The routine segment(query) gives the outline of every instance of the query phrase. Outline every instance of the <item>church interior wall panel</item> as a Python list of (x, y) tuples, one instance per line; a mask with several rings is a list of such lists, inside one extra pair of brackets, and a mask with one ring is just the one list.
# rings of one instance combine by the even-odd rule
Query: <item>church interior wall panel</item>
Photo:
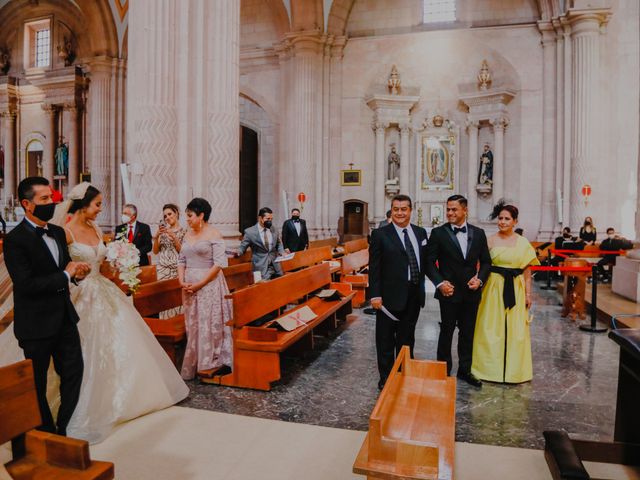
[(273, 12), (265, 0), (242, 0), (240, 11), (240, 43), (241, 47), (248, 46), (270, 45), (280, 40), (276, 26)]

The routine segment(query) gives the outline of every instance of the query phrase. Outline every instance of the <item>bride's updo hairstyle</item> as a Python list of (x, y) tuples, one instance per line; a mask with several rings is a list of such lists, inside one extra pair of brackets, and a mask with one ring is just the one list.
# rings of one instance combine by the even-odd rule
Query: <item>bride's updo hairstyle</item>
[(186, 207), (186, 211), (191, 211), (197, 216), (203, 214), (203, 218), (204, 222), (208, 222), (210, 215), (212, 211), (212, 208), (208, 201), (203, 198), (196, 197), (190, 201)]
[(507, 211), (511, 216), (513, 220), (517, 220), (519, 212), (518, 208), (513, 205), (506, 203), (504, 199), (500, 199), (496, 205), (495, 205), (491, 214), (489, 217), (492, 221), (493, 220), (497, 219), (499, 215), (502, 211)]
[(88, 207), (91, 203), (100, 193), (98, 189), (90, 185), (87, 189), (82, 199), (74, 199), (70, 205), (68, 213), (72, 214), (84, 208)]

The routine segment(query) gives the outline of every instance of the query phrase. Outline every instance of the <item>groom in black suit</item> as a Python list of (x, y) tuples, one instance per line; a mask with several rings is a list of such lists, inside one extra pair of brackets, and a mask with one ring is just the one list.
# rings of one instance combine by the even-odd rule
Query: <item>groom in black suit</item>
[(378, 387), (382, 389), (392, 368), (396, 357), (403, 345), (410, 346), (412, 358), (415, 339), (415, 330), (420, 311), (425, 303), (425, 272), (424, 268), (426, 256), (427, 234), (424, 229), (411, 224), (412, 203), (410, 197), (403, 195), (396, 195), (391, 202), (391, 222), (385, 226), (373, 230), (369, 250), (369, 283), (371, 295), (371, 305), (376, 311), (376, 340), (377, 360), (380, 377)]
[(427, 249), (426, 273), (436, 287), (435, 297), (439, 300), (441, 317), (440, 332), (438, 343), (437, 359), (447, 363), (447, 374), (451, 373), (452, 364), (451, 347), (453, 335), (457, 325), (459, 330), (458, 341), (458, 354), (459, 364), (457, 377), (478, 388), (482, 386), (481, 381), (471, 373), (471, 367), (474, 332), (477, 312), (481, 296), (481, 289), (490, 274), (491, 260), (484, 231), (466, 222), (467, 212), (467, 199), (460, 195), (454, 195), (447, 199), (447, 215), (448, 223), (432, 230)]
[[(40, 429), (49, 432), (64, 435), (69, 421), (78, 401), (83, 373), (83, 362), (79, 335), (76, 324), (80, 320), (70, 299), (69, 284), (85, 277), (90, 271), (89, 264), (70, 261), (64, 229), (46, 222), (52, 218), (55, 206), (52, 201), (52, 192), (47, 179), (40, 177), (28, 177), (21, 181), (18, 187), (19, 202), (25, 211), (25, 219), (8, 234), (4, 242), (4, 254), (6, 266), (13, 283), (14, 309), (14, 333), (26, 358), (32, 361), (37, 395), (43, 423)], [(51, 359), (60, 378), (61, 405), (57, 416), (57, 430), (46, 398), (47, 384), (47, 373)]]
[(291, 252), (301, 251), (307, 249), (309, 244), (309, 238), (305, 220), (300, 218), (300, 209), (294, 208), (291, 212), (291, 218), (284, 222), (282, 228), (282, 241), (285, 249), (287, 249)]

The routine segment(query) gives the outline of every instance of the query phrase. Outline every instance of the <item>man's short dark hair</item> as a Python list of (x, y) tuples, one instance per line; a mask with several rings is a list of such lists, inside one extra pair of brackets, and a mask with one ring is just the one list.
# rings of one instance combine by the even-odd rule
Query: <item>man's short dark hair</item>
[(607, 227), (606, 233), (609, 234), (610, 232), (614, 232), (615, 234), (615, 229), (613, 227), (609, 227), (608, 229)]
[(298, 211), (296, 212), (301, 213), (300, 211), (301, 210), (297, 208), (293, 208), (291, 211), (291, 213)]
[(271, 214), (274, 212), (268, 207), (264, 207), (259, 210), (258, 215), (262, 218), (264, 218), (267, 214)]
[(462, 205), (463, 207), (467, 207), (467, 199), (462, 195), (457, 194), (451, 196), (447, 199), (447, 203), (451, 201), (456, 201)]
[(46, 178), (37, 176), (32, 176), (24, 179), (19, 183), (18, 188), (18, 197), (19, 201), (26, 200), (32, 201), (35, 195), (34, 186), (38, 185), (45, 186), (49, 186), (50, 184)]
[(391, 218), (392, 212), (393, 211), (389, 210), (386, 213), (386, 217), (387, 219)]
[(393, 203), (397, 201), (400, 202), (407, 202), (409, 203), (409, 207), (412, 208), (412, 202), (411, 198), (407, 195), (403, 194), (398, 194), (393, 197), (391, 201), (391, 205), (393, 205)]
[(571, 228), (569, 227), (564, 227), (563, 229), (563, 233), (571, 233)]

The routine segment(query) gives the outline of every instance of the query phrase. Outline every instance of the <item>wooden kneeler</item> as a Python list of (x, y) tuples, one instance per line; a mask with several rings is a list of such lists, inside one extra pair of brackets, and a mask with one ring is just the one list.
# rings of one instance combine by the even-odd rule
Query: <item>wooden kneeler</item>
[(26, 360), (0, 369), (0, 445), (12, 440), (13, 460), (5, 465), (7, 471), (14, 480), (42, 479), (53, 480), (109, 480), (114, 478), (114, 464), (109, 462), (92, 461), (90, 457), (89, 444), (85, 441), (33, 430), (42, 423), (38, 404), (31, 360)]

